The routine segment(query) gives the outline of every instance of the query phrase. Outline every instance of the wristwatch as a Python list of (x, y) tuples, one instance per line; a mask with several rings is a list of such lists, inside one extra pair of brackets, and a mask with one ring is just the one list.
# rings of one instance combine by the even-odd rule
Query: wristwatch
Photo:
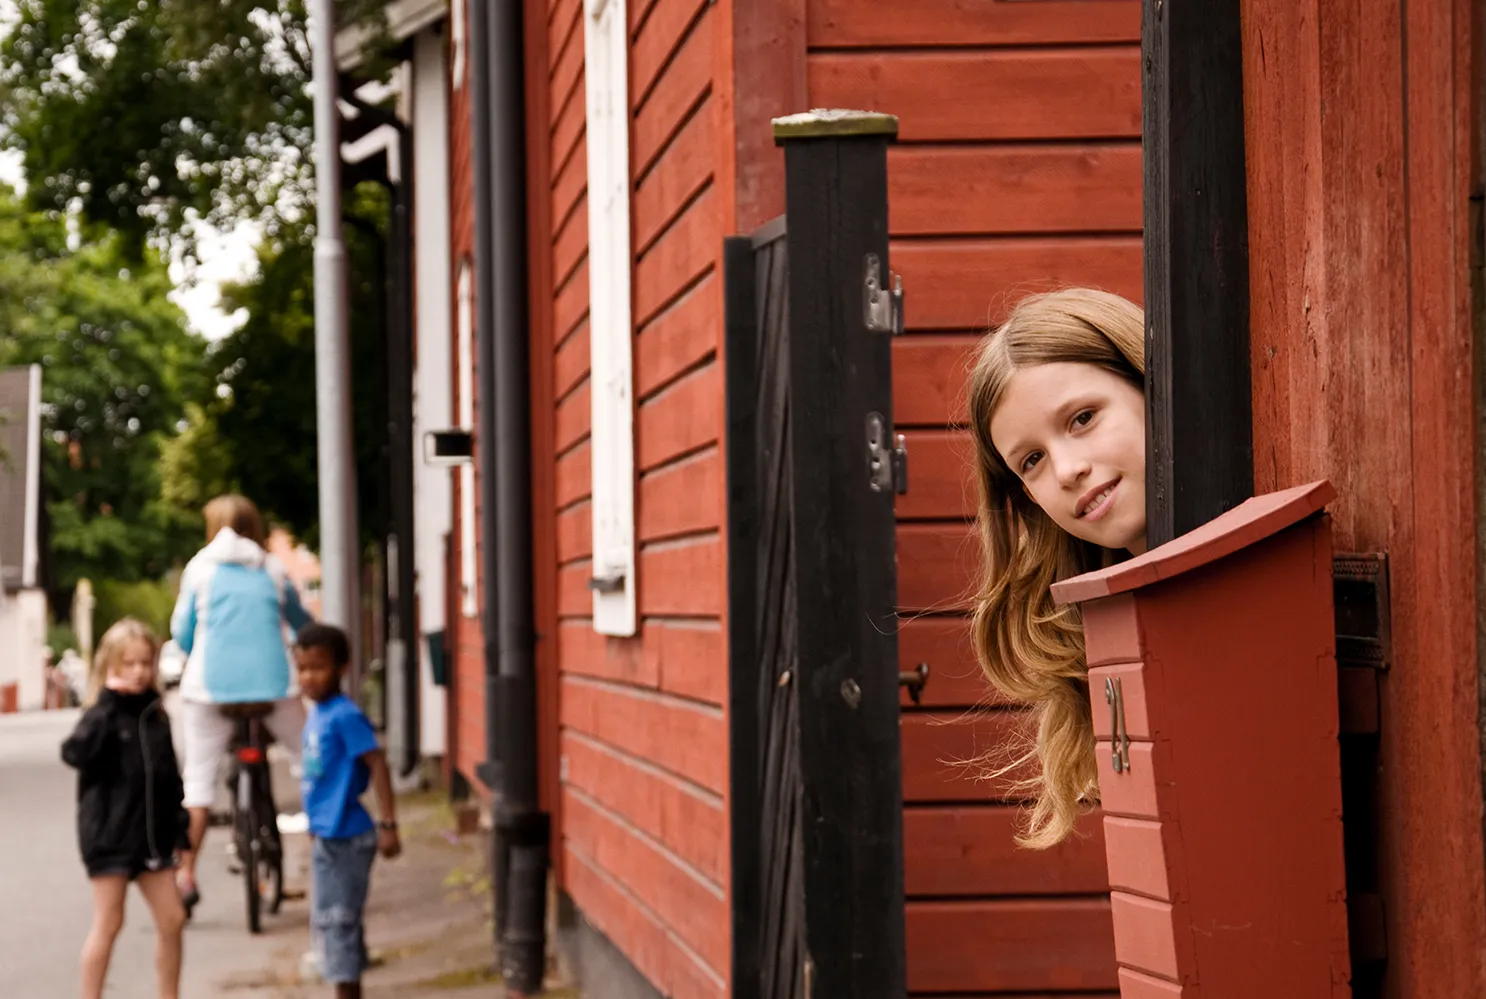
[(386, 831), (398, 831), (398, 823), (394, 820), (380, 820), (377, 824), (378, 829)]

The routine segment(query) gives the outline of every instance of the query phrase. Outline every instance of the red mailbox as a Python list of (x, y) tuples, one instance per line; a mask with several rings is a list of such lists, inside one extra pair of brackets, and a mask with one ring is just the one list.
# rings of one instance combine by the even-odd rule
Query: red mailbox
[(1125, 563), (1058, 583), (1052, 590), (1059, 603), (1079, 603), (1083, 614), (1121, 993), (1124, 999), (1317, 999), (1350, 995), (1342, 825), (1330, 530), (1323, 508), (1336, 494), (1325, 481), (1251, 499), (1197, 530)]

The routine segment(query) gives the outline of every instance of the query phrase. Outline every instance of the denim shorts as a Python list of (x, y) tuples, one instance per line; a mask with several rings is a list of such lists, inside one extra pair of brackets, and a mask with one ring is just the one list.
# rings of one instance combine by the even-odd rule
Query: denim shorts
[(312, 851), (313, 891), (313, 926), (319, 939), (324, 980), (331, 983), (357, 983), (368, 964), (363, 932), (363, 911), (368, 892), (372, 864), (377, 851), (378, 836), (374, 829), (357, 836), (343, 839), (315, 838)]

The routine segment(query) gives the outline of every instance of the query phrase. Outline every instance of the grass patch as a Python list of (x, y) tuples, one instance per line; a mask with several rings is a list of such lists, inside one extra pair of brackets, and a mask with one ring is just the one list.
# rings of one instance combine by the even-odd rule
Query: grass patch
[(499, 984), (502, 980), (500, 975), (492, 966), (484, 965), (471, 968), (445, 972), (425, 980), (419, 985), (436, 989), (462, 989), (489, 984)]

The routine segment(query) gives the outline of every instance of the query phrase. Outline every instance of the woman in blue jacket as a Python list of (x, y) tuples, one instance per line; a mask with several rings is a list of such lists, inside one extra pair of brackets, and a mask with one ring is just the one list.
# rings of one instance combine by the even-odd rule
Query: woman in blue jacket
[(184, 799), (189, 816), (190, 850), (183, 854), (178, 880), (188, 912), (200, 900), (194, 869), (205, 834), (219, 769), (234, 734), (235, 721), (220, 711), (225, 704), (271, 703), (275, 706), (264, 722), (275, 740), (297, 759), (305, 713), (291, 675), (289, 650), (294, 631), (311, 620), (281, 563), (265, 551), (262, 517), (254, 504), (243, 496), (228, 495), (215, 498), (204, 508), (208, 543), (186, 566), (171, 623), (172, 637), (188, 659), (180, 685)]

